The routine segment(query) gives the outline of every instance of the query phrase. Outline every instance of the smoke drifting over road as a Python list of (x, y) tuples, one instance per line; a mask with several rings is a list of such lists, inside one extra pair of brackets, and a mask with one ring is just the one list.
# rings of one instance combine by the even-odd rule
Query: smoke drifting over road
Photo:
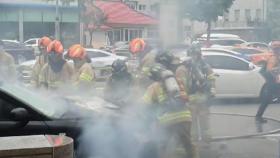
[(147, 112), (141, 105), (133, 106), (131, 105), (130, 107), (123, 109), (117, 110), (118, 115), (113, 117), (111, 116), (105, 116), (97, 118), (91, 122), (85, 122), (83, 132), (79, 140), (81, 144), (78, 149), (78, 154), (87, 154), (86, 157), (101, 158), (150, 158), (148, 157), (155, 158), (156, 156), (156, 146), (151, 146), (151, 144), (155, 144), (156, 140), (154, 136), (155, 132), (152, 129), (153, 118), (148, 116), (152, 114)]

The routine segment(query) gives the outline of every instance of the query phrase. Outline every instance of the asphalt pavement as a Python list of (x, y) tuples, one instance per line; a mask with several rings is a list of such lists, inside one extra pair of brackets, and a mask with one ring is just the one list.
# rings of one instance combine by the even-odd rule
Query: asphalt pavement
[[(223, 101), (217, 101), (211, 104), (210, 111), (213, 113), (225, 113), (238, 114), (255, 116), (257, 112), (259, 105), (260, 104), (256, 101), (243, 101), (235, 100), (237, 101), (232, 100), (230, 101), (225, 100)], [(275, 119), (280, 121), (280, 104), (272, 104), (270, 105), (269, 105), (264, 114), (264, 117)]]
[(215, 141), (207, 144), (203, 143), (198, 143), (199, 154), (200, 158), (280, 158), (280, 134), (272, 134), (263, 136), (262, 133), (269, 133), (280, 129), (280, 104), (273, 104), (268, 107), (265, 113), (264, 117), (270, 118), (266, 124), (260, 124), (256, 123), (254, 117), (258, 108), (259, 104), (255, 101), (244, 101), (237, 100), (233, 101), (218, 101), (214, 102), (210, 108), (211, 113), (210, 120), (211, 129), (212, 137)]

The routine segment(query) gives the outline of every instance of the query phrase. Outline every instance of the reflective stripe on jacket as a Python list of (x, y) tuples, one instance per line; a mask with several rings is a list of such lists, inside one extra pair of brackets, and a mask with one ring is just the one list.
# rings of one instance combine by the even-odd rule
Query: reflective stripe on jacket
[(175, 112), (169, 113), (165, 113), (162, 115), (158, 117), (159, 123), (164, 125), (165, 124), (170, 124), (182, 122), (189, 121), (191, 121), (192, 116), (190, 110), (184, 110), (186, 111)]
[[(150, 104), (159, 104), (159, 107), (157, 107), (161, 110), (157, 110), (159, 111), (166, 108), (162, 106), (167, 106), (163, 103), (168, 99), (166, 94), (160, 82), (154, 82), (153, 84), (149, 86), (143, 98), (145, 103)], [(184, 110), (182, 110), (174, 112), (166, 112), (162, 114), (159, 115), (158, 118), (159, 123), (163, 125), (164, 124), (176, 123), (188, 121), (191, 121), (191, 113), (187, 108)]]
[(90, 63), (86, 63), (82, 65), (80, 69), (77, 70), (75, 74), (75, 85), (81, 88), (81, 87), (86, 88), (91, 88), (94, 82), (94, 79), (95, 77), (93, 69)]
[(164, 102), (167, 98), (167, 97), (162, 87), (160, 82), (154, 82), (153, 84), (149, 86), (143, 97), (144, 102), (147, 104), (160, 104)]

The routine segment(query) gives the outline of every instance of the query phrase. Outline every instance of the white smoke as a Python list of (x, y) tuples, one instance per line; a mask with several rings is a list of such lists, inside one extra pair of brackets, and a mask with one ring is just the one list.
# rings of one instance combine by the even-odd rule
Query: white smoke
[(86, 123), (85, 124), (82, 135), (79, 140), (81, 144), (78, 149), (78, 154), (83, 154), (88, 153), (84, 156), (88, 157), (97, 158), (149, 158), (147, 157), (155, 158), (156, 152), (156, 145), (154, 145), (152, 150), (151, 146), (146, 146), (152, 142), (156, 144), (156, 140), (151, 129), (151, 124), (154, 120), (148, 116), (153, 114), (148, 113), (141, 106), (143, 105), (129, 105), (131, 106), (124, 109), (114, 111), (119, 115), (115, 117), (109, 116), (105, 116), (97, 118), (96, 119)]

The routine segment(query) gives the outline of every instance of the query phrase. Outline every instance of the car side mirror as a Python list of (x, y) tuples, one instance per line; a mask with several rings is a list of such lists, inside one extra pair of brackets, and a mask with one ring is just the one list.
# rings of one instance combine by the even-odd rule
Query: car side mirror
[(256, 68), (254, 64), (250, 63), (249, 64), (249, 70), (254, 70)]
[(28, 121), (29, 114), (27, 110), (24, 108), (16, 108), (12, 110), (11, 109), (10, 115), (11, 119), (15, 121), (24, 122)]

